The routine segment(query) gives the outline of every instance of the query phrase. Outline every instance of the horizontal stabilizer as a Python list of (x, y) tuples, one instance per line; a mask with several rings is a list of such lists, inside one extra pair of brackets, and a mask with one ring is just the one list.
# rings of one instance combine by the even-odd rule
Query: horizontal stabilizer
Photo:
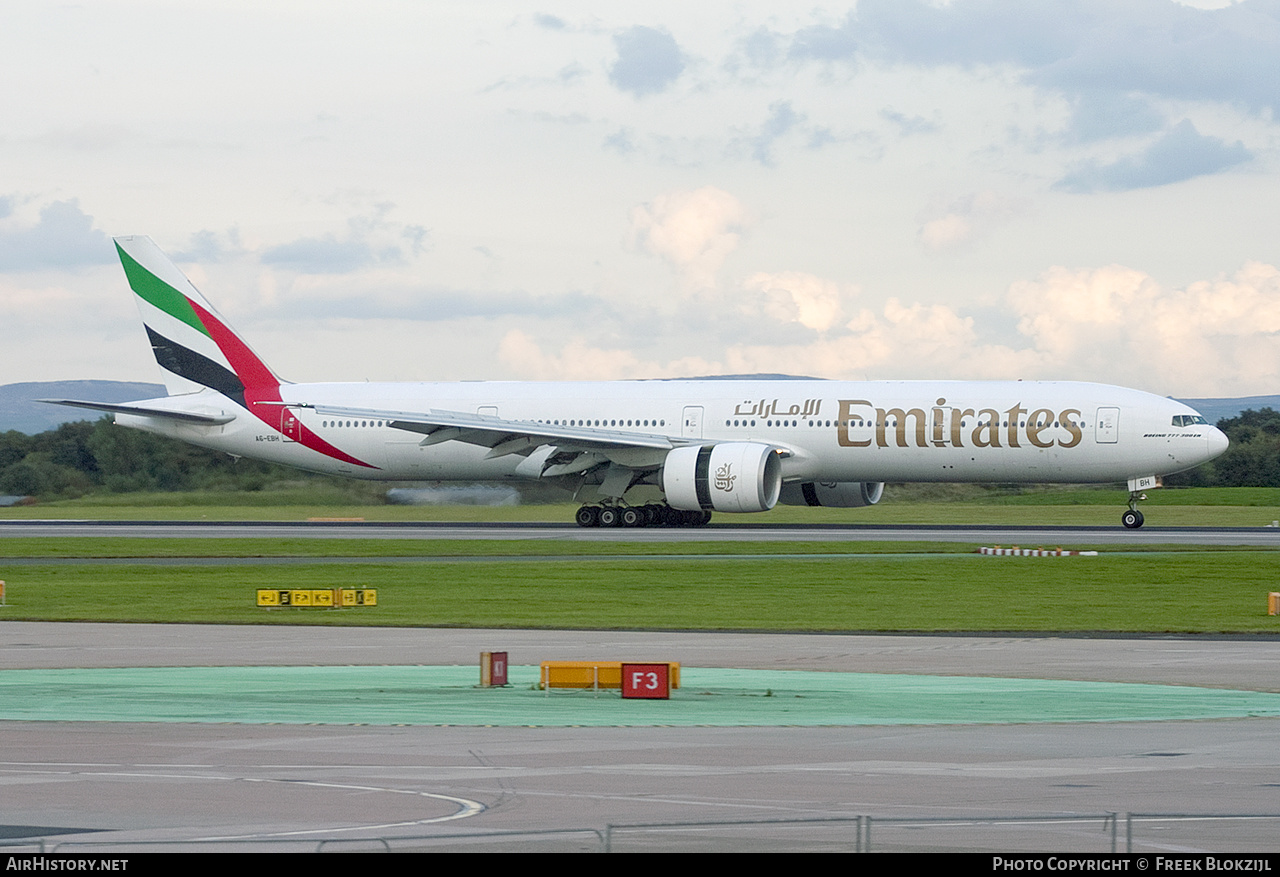
[(206, 425), (218, 425), (228, 423), (235, 419), (233, 415), (214, 415), (145, 407), (123, 404), (112, 404), (88, 401), (53, 399), (40, 399), (39, 402), (100, 411), (116, 414), (120, 413), (141, 416), (146, 416)]

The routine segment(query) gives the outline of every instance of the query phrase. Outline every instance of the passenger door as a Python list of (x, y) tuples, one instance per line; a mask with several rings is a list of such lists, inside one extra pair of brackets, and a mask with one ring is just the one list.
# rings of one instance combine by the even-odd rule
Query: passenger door
[(681, 437), (699, 439), (703, 437), (702, 428), (703, 408), (699, 406), (688, 406), (683, 409)]
[(1120, 409), (1111, 407), (1097, 409), (1095, 431), (1097, 443), (1116, 443), (1118, 439), (1118, 424)]

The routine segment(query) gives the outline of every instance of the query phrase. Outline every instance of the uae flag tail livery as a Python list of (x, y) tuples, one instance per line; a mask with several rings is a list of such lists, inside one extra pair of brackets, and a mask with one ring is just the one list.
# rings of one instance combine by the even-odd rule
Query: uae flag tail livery
[[(300, 445), (343, 466), (373, 470), (377, 467), (331, 444), (299, 420), (281, 398), (282, 381), (232, 329), (188, 279), (147, 236), (116, 237), (116, 248), (169, 395), (167, 399), (127, 405), (111, 405), (60, 400), (48, 400), (111, 412), (121, 424), (170, 435), (240, 454), (230, 441), (204, 441), (227, 435), (223, 426), (246, 414), (260, 422), (261, 433), (254, 438)], [(303, 462), (301, 467), (325, 469)], [(213, 432), (200, 426), (217, 426)]]
[(165, 385), (170, 395), (191, 394), (207, 388), (220, 393), (248, 410), (258, 401), (280, 402), (280, 380), (234, 332), (187, 278), (147, 236), (116, 239), (116, 247), (155, 356), (162, 369)]

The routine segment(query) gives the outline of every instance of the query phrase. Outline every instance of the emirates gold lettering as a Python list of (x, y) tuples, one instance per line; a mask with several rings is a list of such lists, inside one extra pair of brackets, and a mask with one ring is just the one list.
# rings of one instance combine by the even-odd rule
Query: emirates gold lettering
[(1071, 436), (1070, 441), (1063, 442), (1060, 438), (1057, 443), (1064, 448), (1076, 447), (1082, 441), (1082, 431), (1077, 420), (1081, 412), (1077, 409), (1065, 409), (1059, 415), (1059, 421)]
[(951, 444), (957, 447), (964, 447), (961, 435), (961, 430), (967, 417), (975, 414), (974, 409), (962, 409), (951, 408)]
[(971, 436), (974, 447), (1001, 447), (999, 433), (1000, 415), (996, 410), (987, 408), (979, 411), (977, 415), (978, 421)]
[(871, 407), (871, 403), (866, 400), (840, 400), (839, 404), (837, 440), (839, 447), (868, 447), (872, 444), (870, 439), (862, 440), (853, 440), (850, 435), (850, 426), (853, 418), (862, 419), (863, 415), (855, 411), (855, 407)]
[[(1024, 442), (1038, 449), (1077, 447), (1083, 441), (1083, 432), (1079, 423), (1080, 409), (1068, 408), (1057, 413), (1047, 408), (1028, 409), (1019, 402), (1003, 412), (993, 408), (961, 408), (949, 406), (945, 397), (938, 397), (931, 408), (878, 408), (866, 399), (838, 400), (837, 442), (840, 447), (863, 448), (873, 445), (883, 448), (891, 447), (1022, 448)], [(874, 434), (862, 433), (866, 438), (858, 438), (853, 426), (862, 423), (874, 430)], [(811, 413), (816, 415), (819, 402), (815, 403)]]
[(1027, 437), (1032, 444), (1040, 448), (1048, 448), (1054, 445), (1053, 440), (1045, 441), (1040, 438), (1040, 434), (1050, 427), (1054, 419), (1054, 413), (1048, 409), (1038, 409), (1031, 414), (1027, 427)]
[(898, 408), (891, 409), (876, 409), (877, 415), (876, 438), (878, 447), (887, 447), (886, 422), (889, 417), (894, 418), (895, 436), (898, 447), (907, 447), (906, 430), (906, 422), (908, 417), (915, 419), (915, 442), (918, 447), (927, 447), (926, 438), (926, 415), (922, 409), (916, 408), (905, 410)]
[(1005, 413), (1009, 415), (1008, 426), (1008, 440), (1010, 448), (1016, 448), (1020, 447), (1018, 440), (1018, 431), (1020, 424), (1021, 418), (1026, 412), (1018, 403)]

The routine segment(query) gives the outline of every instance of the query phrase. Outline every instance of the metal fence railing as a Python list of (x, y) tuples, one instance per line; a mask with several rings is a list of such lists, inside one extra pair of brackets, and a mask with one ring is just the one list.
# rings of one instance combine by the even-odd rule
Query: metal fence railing
[(879, 816), (860, 814), (827, 817), (606, 824), (603, 828), (455, 832), (407, 836), (276, 838), (199, 838), (163, 841), (90, 839), (67, 841), (56, 837), (0, 839), (0, 849), (7, 853), (97, 854), (111, 855), (129, 852), (300, 852), (531, 851), (566, 852), (731, 851), (744, 852), (829, 851), (860, 852), (1016, 852), (1145, 853), (1176, 852), (1237, 853), (1274, 851), (1280, 834), (1280, 813), (1129, 813), (1101, 812), (1007, 816)]
[(1125, 816), (1125, 850), (1131, 853), (1168, 851), (1171, 846), (1179, 848), (1190, 841), (1209, 850), (1237, 852), (1274, 852), (1280, 845), (1280, 814), (1255, 813), (1251, 814), (1130, 813)]

